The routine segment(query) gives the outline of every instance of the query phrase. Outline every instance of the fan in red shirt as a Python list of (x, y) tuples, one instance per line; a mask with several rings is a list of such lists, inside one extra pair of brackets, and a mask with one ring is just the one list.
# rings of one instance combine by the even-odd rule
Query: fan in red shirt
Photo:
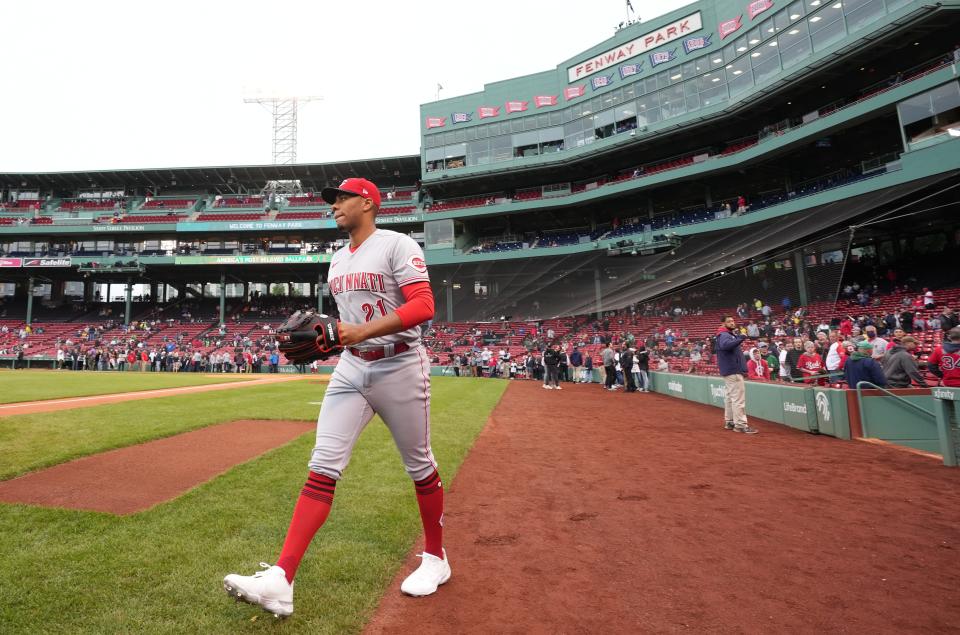
[(754, 347), (749, 350), (749, 359), (747, 363), (747, 378), (751, 380), (767, 380), (770, 378), (769, 371), (769, 367), (767, 363), (763, 358), (759, 348)]
[(937, 346), (928, 360), (928, 370), (941, 379), (941, 385), (949, 387), (960, 387), (960, 327), (953, 327), (947, 334), (947, 340), (941, 346)]
[(825, 366), (822, 358), (816, 351), (816, 344), (812, 341), (807, 341), (804, 345), (804, 352), (800, 357), (798, 363), (801, 372), (805, 383), (817, 385), (826, 385), (827, 381), (826, 377), (818, 377), (825, 372)]
[(845, 338), (847, 338), (851, 336), (853, 332), (853, 320), (851, 316), (847, 316), (847, 317), (840, 321), (839, 330), (840, 334)]

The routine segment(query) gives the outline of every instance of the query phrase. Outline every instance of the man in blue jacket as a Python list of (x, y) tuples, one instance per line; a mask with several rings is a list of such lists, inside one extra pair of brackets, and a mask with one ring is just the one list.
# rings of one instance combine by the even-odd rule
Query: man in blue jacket
[(748, 425), (745, 407), (745, 383), (744, 376), (747, 371), (745, 359), (741, 346), (746, 337), (737, 330), (735, 319), (731, 316), (725, 316), (716, 336), (716, 355), (719, 372), (723, 377), (725, 385), (724, 407), (725, 413), (725, 429), (747, 434), (756, 434), (758, 430)]
[(872, 356), (873, 346), (869, 341), (863, 340), (856, 344), (856, 350), (844, 364), (845, 379), (850, 389), (856, 389), (859, 382), (866, 381), (880, 387), (886, 387), (886, 378), (881, 366)]

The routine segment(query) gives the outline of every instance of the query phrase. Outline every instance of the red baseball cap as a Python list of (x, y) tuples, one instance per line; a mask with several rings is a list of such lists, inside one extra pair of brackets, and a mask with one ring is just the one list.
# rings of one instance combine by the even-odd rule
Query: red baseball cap
[(331, 187), (324, 188), (321, 192), (321, 196), (327, 203), (332, 204), (334, 203), (338, 194), (343, 193), (360, 196), (370, 199), (378, 208), (381, 204), (381, 196), (378, 188), (369, 180), (362, 178), (346, 178), (337, 188)]

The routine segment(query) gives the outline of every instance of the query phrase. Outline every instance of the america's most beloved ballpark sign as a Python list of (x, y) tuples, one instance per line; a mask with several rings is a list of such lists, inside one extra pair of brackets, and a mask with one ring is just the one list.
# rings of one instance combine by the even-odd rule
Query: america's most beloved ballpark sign
[(701, 29), (703, 24), (700, 11), (677, 20), (656, 30), (645, 34), (629, 42), (590, 58), (568, 68), (568, 81), (572, 83), (614, 66), (622, 62)]
[(326, 262), (330, 261), (332, 254), (266, 254), (262, 255), (221, 255), (199, 256), (176, 256), (175, 265), (215, 265), (232, 264), (245, 265), (268, 264), (306, 264)]

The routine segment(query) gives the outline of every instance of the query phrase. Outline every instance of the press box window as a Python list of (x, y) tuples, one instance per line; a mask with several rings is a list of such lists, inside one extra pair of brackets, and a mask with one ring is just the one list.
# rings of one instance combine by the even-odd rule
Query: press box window
[(954, 81), (898, 103), (898, 110), (903, 131), (908, 145), (925, 144), (935, 139), (939, 141), (948, 139), (952, 136), (960, 136), (960, 83)]

